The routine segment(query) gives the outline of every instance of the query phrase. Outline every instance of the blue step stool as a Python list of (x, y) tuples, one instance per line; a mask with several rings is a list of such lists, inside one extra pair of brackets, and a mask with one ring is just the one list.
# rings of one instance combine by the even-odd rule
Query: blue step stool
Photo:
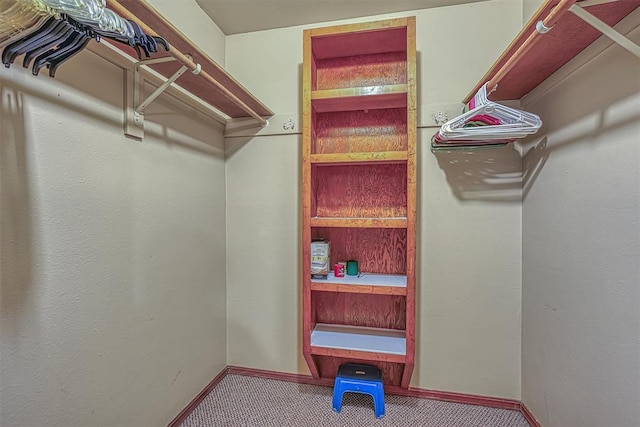
[(333, 398), (333, 410), (339, 413), (341, 410), (343, 393), (350, 392), (368, 394), (373, 397), (374, 405), (374, 410), (376, 418), (382, 418), (385, 414), (384, 391), (381, 370), (375, 366), (369, 365), (350, 363), (340, 365), (335, 380)]

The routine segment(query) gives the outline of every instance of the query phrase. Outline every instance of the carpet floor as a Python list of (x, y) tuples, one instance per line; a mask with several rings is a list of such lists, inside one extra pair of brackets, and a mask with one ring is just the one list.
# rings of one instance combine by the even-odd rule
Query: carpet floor
[(344, 427), (389, 427), (531, 427), (520, 412), (516, 411), (390, 395), (385, 396), (386, 415), (381, 420), (374, 417), (372, 397), (366, 395), (349, 393), (344, 395), (341, 413), (335, 413), (332, 409), (332, 388), (229, 374), (226, 376), (184, 421), (182, 427)]

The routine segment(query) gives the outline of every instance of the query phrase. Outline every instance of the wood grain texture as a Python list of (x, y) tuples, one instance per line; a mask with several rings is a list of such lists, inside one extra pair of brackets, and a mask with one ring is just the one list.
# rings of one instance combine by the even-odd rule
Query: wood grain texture
[(327, 90), (332, 89), (405, 84), (407, 79), (406, 66), (406, 52), (392, 52), (379, 54), (323, 59), (316, 58), (316, 86), (313, 90)]
[(311, 299), (310, 280), (311, 275), (310, 268), (311, 225), (310, 221), (312, 208), (311, 183), (311, 165), (310, 161), (312, 132), (311, 97), (311, 69), (312, 63), (310, 31), (304, 31), (303, 64), (303, 137), (301, 153), (302, 159), (302, 186), (301, 190), (302, 222), (302, 281), (303, 331), (303, 354), (313, 377), (319, 377), (319, 372), (314, 360), (310, 355), (311, 330), (315, 324)]
[(390, 354), (314, 346), (304, 348), (305, 358), (315, 376), (332, 378), (340, 364), (346, 361), (369, 361), (381, 364), (391, 387), (408, 387), (415, 360), (415, 287), (417, 167), (416, 146), (416, 78), (415, 17), (362, 24), (352, 24), (305, 31), (305, 54), (303, 70), (305, 78), (304, 111), (309, 111), (303, 137), (311, 146), (303, 145), (303, 200), (310, 199), (304, 211), (303, 228), (310, 228), (311, 238), (323, 238), (331, 241), (332, 261), (356, 259), (362, 272), (407, 275), (407, 288), (349, 286), (345, 284), (311, 283), (305, 269), (304, 296), (311, 298), (303, 307), (306, 333), (317, 323), (405, 330), (407, 334), (407, 355)]
[(315, 112), (340, 112), (360, 110), (371, 110), (397, 108), (402, 108), (407, 106), (406, 85), (393, 85), (389, 86), (381, 86), (325, 90), (312, 92), (312, 104)]
[(339, 164), (356, 165), (366, 163), (388, 164), (399, 163), (406, 163), (407, 159), (407, 151), (383, 151), (381, 152), (361, 152), (341, 153), (319, 154), (311, 154), (311, 163), (318, 166), (323, 165), (335, 165)]
[[(130, 12), (142, 22), (152, 29), (154, 33), (166, 39), (171, 48), (192, 57), (195, 63), (201, 64), (203, 71), (209, 75), (259, 115), (267, 117), (272, 116), (273, 112), (262, 103), (212, 59), (200, 49), (146, 1), (142, 0), (108, 0), (107, 6), (115, 11), (120, 6)], [(189, 72), (179, 78), (176, 84), (215, 107), (232, 118), (247, 117), (250, 115), (242, 109), (221, 90), (207, 82), (201, 77)], [(167, 78), (173, 75), (181, 66), (177, 63), (154, 64), (150, 67)], [(134, 49), (120, 43), (112, 43), (118, 48), (131, 56), (138, 59)], [(152, 58), (172, 56), (168, 53), (161, 50)]]
[(312, 227), (336, 227), (343, 228), (347, 227), (352, 228), (401, 228), (406, 229), (407, 225), (407, 221), (406, 218), (337, 218), (313, 217), (310, 221)]
[(406, 229), (391, 229), (365, 228), (361, 229), (345, 228), (312, 228), (312, 236), (324, 238), (331, 241), (331, 262), (354, 259), (358, 261), (360, 271), (369, 273), (392, 274), (406, 274), (406, 246), (407, 234)]
[[(488, 83), (489, 90), (493, 90), (502, 80), (517, 64), (521, 59), (528, 55), (529, 52), (540, 39), (537, 37), (541, 34), (537, 31), (533, 33), (519, 45), (516, 51), (504, 64), (492, 78)], [(568, 12), (569, 7), (576, 3), (577, 0), (560, 0), (553, 8), (547, 16), (542, 20), (542, 24), (548, 28), (554, 27), (559, 19)]]
[[(559, 0), (547, 0), (532, 17), (508, 47), (471, 91), (462, 102), (467, 103), (477, 92), (482, 85), (495, 77), (510, 59), (516, 62), (506, 75), (501, 78), (497, 90), (489, 97), (495, 101), (503, 100), (520, 99), (601, 36), (600, 32), (571, 13), (564, 13), (551, 32), (544, 34), (538, 34), (535, 28), (537, 22), (546, 18), (557, 4)], [(591, 7), (586, 10), (607, 24), (613, 26), (634, 10), (640, 6), (640, 0), (622, 0)], [(525, 55), (515, 55), (518, 50), (532, 34), (531, 48)]]
[(349, 356), (351, 355), (325, 357), (317, 354), (316, 358), (320, 371), (321, 378), (329, 378), (334, 379), (337, 373), (339, 366), (344, 363), (363, 363), (373, 365), (379, 368), (382, 372), (384, 386), (391, 385), (399, 386), (402, 373), (402, 364), (388, 361), (368, 358), (364, 359), (357, 357), (359, 355)]
[(406, 305), (406, 300), (403, 296), (391, 295), (379, 295), (326, 292), (313, 292), (312, 297), (317, 309), (316, 322), (320, 323), (370, 327), (400, 330), (405, 330), (406, 321), (405, 317)]
[(407, 63), (408, 85), (407, 128), (407, 231), (406, 253), (407, 287), (406, 319), (407, 323), (406, 334), (406, 350), (407, 360), (403, 372), (401, 387), (408, 388), (415, 363), (415, 345), (416, 335), (415, 331), (416, 289), (417, 223), (417, 115), (417, 88), (416, 50), (415, 29), (415, 17), (410, 17), (407, 23)]
[(406, 217), (407, 211), (407, 166), (403, 164), (389, 164), (373, 165), (366, 164), (355, 166), (331, 166), (319, 168), (314, 168), (312, 180), (312, 191), (315, 196), (316, 206), (315, 216), (322, 217), (353, 218), (391, 218)]
[(371, 285), (353, 285), (347, 284), (325, 283), (311, 283), (311, 290), (319, 292), (330, 292), (351, 293), (360, 294), (383, 295), (393, 295), (406, 296), (406, 287)]
[(406, 51), (406, 18), (396, 19), (356, 24), (351, 24), (314, 29), (310, 30), (313, 38), (313, 49), (314, 57), (319, 59), (357, 56), (402, 51)]
[[(312, 154), (352, 153), (355, 157), (360, 153), (379, 153), (378, 156), (382, 156), (386, 152), (407, 152), (407, 108), (395, 108), (393, 109), (385, 109), (364, 111), (334, 112), (319, 113), (315, 115), (315, 138), (312, 144)], [(366, 162), (369, 159), (363, 158)]]

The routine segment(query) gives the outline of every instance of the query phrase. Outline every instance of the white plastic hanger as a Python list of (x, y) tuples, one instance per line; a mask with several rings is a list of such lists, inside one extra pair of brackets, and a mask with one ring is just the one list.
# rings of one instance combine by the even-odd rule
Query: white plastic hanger
[[(461, 115), (443, 124), (441, 128), (432, 139), (432, 146), (436, 147), (453, 146), (466, 146), (496, 144), (505, 144), (537, 132), (543, 124), (539, 116), (490, 101), (487, 96), (486, 83), (479, 90), (468, 105), (468, 110)], [(468, 123), (479, 117), (496, 124), (488, 124), (484, 126), (476, 126), (468, 127)]]

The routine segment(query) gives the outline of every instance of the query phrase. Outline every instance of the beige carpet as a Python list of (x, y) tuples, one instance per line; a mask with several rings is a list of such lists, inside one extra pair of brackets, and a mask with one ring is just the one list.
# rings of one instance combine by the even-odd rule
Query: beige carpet
[(386, 416), (380, 420), (374, 417), (372, 398), (366, 395), (349, 393), (345, 394), (341, 413), (335, 413), (332, 409), (332, 388), (301, 384), (228, 374), (183, 423), (181, 427), (236, 427), (310, 427), (314, 426), (333, 427), (379, 426), (410, 427), (530, 427), (520, 412), (484, 407), (389, 395), (385, 396)]

